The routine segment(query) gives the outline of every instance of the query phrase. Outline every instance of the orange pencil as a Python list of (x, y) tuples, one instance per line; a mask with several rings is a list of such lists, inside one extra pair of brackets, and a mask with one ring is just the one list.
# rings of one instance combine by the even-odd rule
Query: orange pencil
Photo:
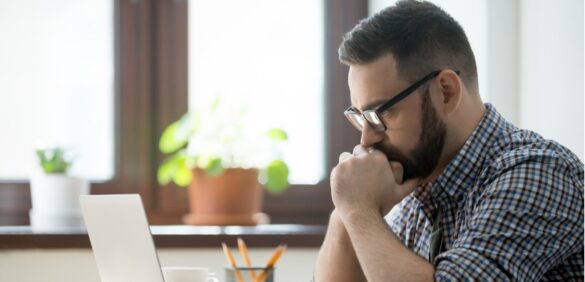
[(274, 267), (274, 266), (281, 256), (286, 249), (286, 245), (281, 244), (277, 247), (268, 261), (266, 266), (262, 271), (257, 277), (255, 281), (258, 282), (264, 282), (268, 274), (268, 271)]
[(237, 279), (241, 282), (244, 282), (244, 280), (239, 271), (236, 264), (234, 257), (233, 257), (231, 252), (225, 243), (222, 242), (222, 245), (224, 253), (230, 265), (234, 268)]
[(238, 246), (241, 254), (246, 265), (250, 268), (249, 271), (251, 279), (251, 281), (255, 281), (256, 280), (256, 276), (255, 272), (252, 268), (252, 264), (247, 251), (247, 247), (243, 239), (239, 238), (238, 239)]

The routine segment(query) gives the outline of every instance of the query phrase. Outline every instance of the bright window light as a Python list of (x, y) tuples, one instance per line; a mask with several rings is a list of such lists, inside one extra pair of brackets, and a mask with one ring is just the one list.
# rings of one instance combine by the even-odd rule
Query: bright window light
[(324, 19), (323, 2), (312, 0), (278, 1), (264, 0), (240, 1), (236, 0), (224, 1), (195, 0), (189, 2), (189, 92), (190, 108), (197, 108), (208, 103), (219, 95), (223, 100), (242, 105), (250, 122), (246, 123), (244, 130), (255, 131), (265, 128), (278, 127), (286, 130), (289, 139), (284, 148), (284, 159), (289, 164), (291, 184), (315, 184), (324, 178), (324, 137)]
[(0, 33), (2, 40), (0, 48), (0, 130), (2, 137), (0, 141), (0, 180), (26, 180), (38, 166), (34, 150), (37, 145), (62, 145), (71, 150), (76, 159), (70, 173), (94, 180), (107, 180), (113, 176), (114, 166), (114, 137), (113, 132), (114, 104), (113, 1), (37, 0), (21, 0), (17, 1), (0, 1)]

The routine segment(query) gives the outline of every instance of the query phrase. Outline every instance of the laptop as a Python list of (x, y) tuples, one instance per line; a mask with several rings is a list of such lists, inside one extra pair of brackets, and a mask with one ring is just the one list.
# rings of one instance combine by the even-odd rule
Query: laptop
[(146, 282), (164, 282), (163, 276), (140, 196), (136, 194), (120, 194), (116, 195), (86, 195), (80, 196), (80, 202), (84, 219), (101, 280), (109, 282), (131, 282), (135, 281)]

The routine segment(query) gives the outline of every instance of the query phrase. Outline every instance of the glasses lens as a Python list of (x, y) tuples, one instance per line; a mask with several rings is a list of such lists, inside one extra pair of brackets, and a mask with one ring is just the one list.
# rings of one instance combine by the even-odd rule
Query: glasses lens
[(367, 119), (372, 127), (374, 129), (377, 131), (385, 131), (386, 129), (385, 125), (383, 123), (374, 110), (370, 110), (372, 111), (365, 111), (363, 115), (364, 115), (365, 119)]
[(362, 130), (365, 125), (365, 124), (367, 121), (360, 115), (354, 112), (346, 112), (345, 115), (350, 122), (354, 127), (360, 131)]

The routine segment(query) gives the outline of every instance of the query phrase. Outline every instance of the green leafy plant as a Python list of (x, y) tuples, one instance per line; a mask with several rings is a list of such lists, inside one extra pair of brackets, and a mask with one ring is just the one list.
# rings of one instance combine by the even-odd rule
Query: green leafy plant
[(40, 148), (36, 150), (36, 154), (40, 163), (41, 167), (45, 173), (52, 174), (66, 174), (68, 170), (71, 165), (71, 161), (67, 160), (65, 154), (66, 153), (64, 149), (59, 147), (53, 147), (51, 148)]
[(231, 108), (221, 103), (218, 97), (208, 109), (188, 111), (183, 117), (167, 126), (162, 133), (159, 144), (159, 148), (161, 152), (169, 155), (159, 167), (157, 175), (158, 182), (163, 185), (173, 182), (179, 186), (186, 187), (193, 181), (193, 168), (199, 168), (205, 171), (208, 175), (215, 176), (219, 175), (227, 168), (255, 168), (260, 170), (260, 181), (268, 191), (276, 194), (285, 190), (289, 185), (288, 179), (289, 171), (288, 165), (282, 160), (280, 147), (283, 142), (287, 140), (287, 133), (279, 128), (273, 128), (262, 130), (248, 128), (244, 129), (244, 125), (255, 122), (245, 120), (245, 111), (237, 108)]

